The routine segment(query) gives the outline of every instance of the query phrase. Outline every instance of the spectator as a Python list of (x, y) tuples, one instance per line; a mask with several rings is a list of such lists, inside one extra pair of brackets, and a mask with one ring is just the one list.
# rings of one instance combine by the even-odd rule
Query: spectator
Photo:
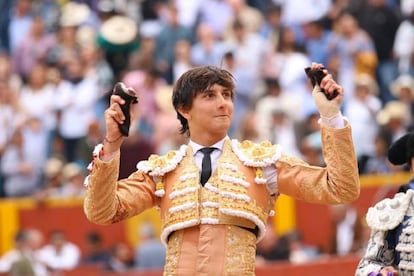
[(408, 113), (406, 105), (400, 101), (391, 101), (386, 103), (384, 107), (379, 111), (376, 117), (377, 121), (380, 126), (381, 131), (388, 132), (391, 137), (391, 142), (394, 142), (406, 133), (409, 128), (407, 124), (407, 119)]
[(26, 80), (29, 76), (32, 69), (37, 63), (45, 63), (47, 60), (47, 55), (49, 51), (53, 48), (56, 43), (56, 38), (54, 33), (48, 33), (45, 27), (43, 18), (39, 16), (34, 16), (30, 29), (30, 31), (17, 45), (14, 53), (13, 64), (14, 69), (22, 78)]
[(352, 14), (344, 12), (336, 21), (337, 25), (333, 40), (330, 46), (331, 50), (330, 54), (328, 67), (336, 72), (340, 83), (343, 84), (344, 88), (348, 92), (344, 100), (345, 105), (352, 96), (355, 89), (354, 87), (355, 77), (358, 73), (365, 73), (369, 74), (373, 77), (375, 77), (376, 55), (374, 45), (372, 40), (368, 33), (359, 27), (358, 22)]
[(64, 165), (64, 161), (60, 157), (53, 156), (48, 159), (44, 167), (43, 176), (43, 182), (42, 189), (35, 193), (35, 199), (42, 203), (45, 199), (49, 198), (51, 194), (55, 193), (55, 191), (61, 189), (63, 184), (62, 173), (62, 169)]
[(90, 157), (93, 151), (94, 146), (97, 142), (101, 141), (103, 135), (103, 131), (99, 121), (98, 120), (94, 120), (89, 124), (88, 129), (86, 136), (81, 139), (78, 145), (77, 150), (78, 150), (76, 163), (77, 163), (85, 167), (91, 161), (91, 157)]
[(285, 234), (288, 240), (290, 254), (289, 257), (289, 261), (294, 264), (301, 264), (312, 261), (320, 255), (320, 251), (317, 247), (307, 244), (303, 242), (301, 233), (297, 229), (292, 231)]
[(148, 70), (133, 69), (131, 70), (123, 76), (122, 81), (128, 86), (133, 88), (137, 91), (139, 91), (139, 102), (135, 108), (135, 114), (136, 122), (138, 125), (138, 130), (142, 137), (149, 139), (152, 137), (154, 129), (154, 122), (158, 115), (159, 110), (156, 103), (155, 96), (157, 90), (166, 85), (166, 81), (161, 76), (161, 72), (153, 67)]
[(390, 89), (392, 94), (396, 99), (400, 101), (406, 106), (407, 114), (407, 123), (409, 127), (414, 125), (414, 77), (408, 74), (404, 74), (395, 79), (391, 84)]
[(178, 20), (178, 11), (176, 7), (170, 4), (168, 8), (168, 14), (167, 21), (165, 22), (156, 38), (155, 51), (154, 53), (155, 55), (156, 68), (161, 72), (163, 77), (167, 81), (168, 85), (173, 83), (173, 71), (172, 64), (175, 62), (174, 51), (177, 41), (182, 40), (186, 40), (192, 43), (193, 41), (193, 37), (192, 30), (189, 28), (180, 24)]
[(138, 245), (135, 249), (135, 259), (134, 263), (136, 268), (141, 269), (157, 269), (162, 270), (165, 264), (166, 249), (159, 239), (152, 224), (148, 222), (140, 226), (139, 233), (139, 239), (140, 241)]
[(307, 135), (302, 139), (300, 143), (299, 148), (304, 160), (311, 165), (318, 166), (324, 166), (325, 164), (322, 153), (322, 146), (320, 136), (320, 130), (319, 130), (312, 132)]
[(178, 40), (176, 43), (174, 51), (174, 63), (173, 61), (172, 66), (173, 82), (175, 83), (181, 75), (190, 69), (194, 66), (191, 60), (191, 45), (189, 41), (187, 40)]
[(37, 252), (43, 241), (43, 236), (41, 232), (36, 229), (24, 229), (16, 233), (14, 240), (14, 248), (8, 251), (2, 256), (0, 258), (0, 273), (9, 273), (10, 276), (48, 276), (49, 274), (42, 262), (38, 260)]
[(259, 97), (255, 104), (255, 110), (256, 116), (255, 116), (257, 128), (258, 135), (261, 140), (271, 140), (271, 124), (272, 110), (280, 106), (289, 106), (290, 101), (286, 94), (282, 93), (280, 87), (279, 82), (277, 78), (265, 78), (264, 83), (264, 94)]
[(73, 269), (79, 264), (81, 256), (81, 252), (78, 246), (71, 242), (66, 239), (65, 233), (60, 230), (55, 230), (50, 233), (49, 238), (49, 242), (39, 250), (39, 257), (42, 262), (47, 266), (47, 268), (53, 272), (56, 272)]
[(259, 138), (256, 123), (256, 115), (254, 111), (255, 110), (251, 110), (246, 113), (242, 116), (238, 132), (236, 138), (240, 140), (241, 141), (245, 140), (249, 140), (253, 142), (255, 142), (259, 141)]
[(353, 125), (353, 136), (358, 159), (363, 155), (372, 155), (374, 152), (374, 140), (379, 128), (376, 118), (377, 114), (381, 110), (382, 104), (378, 96), (379, 94), (379, 88), (374, 78), (367, 74), (360, 74), (355, 77), (355, 90), (353, 94), (349, 99), (344, 109), (344, 114)]
[(330, 49), (330, 45), (333, 36), (332, 31), (325, 28), (323, 20), (317, 20), (313, 21), (305, 22), (302, 26), (305, 40), (304, 41), (306, 52), (310, 60), (318, 62), (324, 64), (328, 64)]
[(96, 119), (95, 110), (97, 103), (99, 92), (99, 87), (96, 78), (91, 77), (86, 75), (84, 64), (82, 60), (73, 57), (66, 65), (64, 75), (69, 84), (62, 88), (56, 96), (56, 102), (60, 116), (58, 124), (58, 129), (59, 135), (63, 138), (65, 149), (65, 159), (69, 162), (74, 162), (78, 159), (77, 150), (80, 142), (87, 135), (89, 125)]
[(207, 65), (211, 65), (220, 66), (225, 50), (223, 43), (219, 40), (212, 27), (206, 23), (202, 23), (197, 26), (196, 33), (196, 41), (191, 50), (191, 59), (192, 63), (196, 66)]
[(86, 236), (86, 250), (85, 255), (83, 258), (82, 263), (87, 264), (102, 264), (102, 265), (106, 264), (109, 260), (110, 256), (110, 252), (103, 248), (103, 240), (101, 235), (99, 232), (91, 231), (93, 232), (88, 232)]
[(266, 231), (265, 235), (261, 241), (257, 244), (256, 255), (256, 265), (266, 264), (273, 261), (288, 261), (290, 253), (290, 247), (288, 241), (287, 236), (280, 236), (276, 233), (270, 220), (266, 226)]
[(13, 134), (8, 145), (6, 147), (1, 162), (1, 171), (5, 178), (4, 185), (5, 193), (7, 197), (17, 197), (30, 196), (40, 188), (41, 172), (35, 160), (37, 156), (30, 155), (30, 149), (28, 148), (30, 141), (26, 140), (24, 135), (22, 129), (17, 129)]
[(330, 247), (328, 253), (342, 256), (358, 252), (363, 245), (365, 241), (363, 239), (362, 232), (363, 230), (362, 219), (358, 211), (354, 206), (347, 204), (340, 205), (330, 206), (331, 213), (333, 226), (333, 232), (331, 238)]
[(406, 19), (405, 18), (399, 25), (395, 37), (393, 48), (398, 64), (398, 75), (407, 74), (413, 75), (414, 71), (412, 59), (413, 59), (414, 47), (412, 43), (407, 43), (407, 41), (414, 41), (414, 8)]
[(128, 139), (126, 139), (120, 150), (123, 156), (121, 157), (120, 162), (121, 166), (119, 172), (119, 177), (122, 178), (126, 177), (134, 171), (136, 170), (136, 166), (139, 161), (144, 160), (150, 156), (154, 151), (156, 147), (153, 142), (153, 141), (145, 137), (134, 127), (130, 129), (130, 133)]
[(6, 53), (1, 53), (1, 50), (0, 52), (0, 82), (8, 85), (10, 88), (14, 93), (18, 93), (20, 90), (23, 84), (22, 77), (18, 74), (14, 72), (13, 71), (12, 62), (14, 62), (10, 55)]
[(130, 248), (124, 243), (122, 242), (117, 242), (112, 248), (110, 257), (106, 264), (104, 268), (106, 271), (119, 272), (124, 272), (132, 269), (133, 267), (133, 260)]
[(387, 159), (387, 151), (391, 143), (391, 136), (389, 132), (382, 131), (378, 131), (378, 132), (374, 140), (374, 153), (371, 155), (362, 155), (358, 161), (360, 174), (389, 174), (395, 172), (395, 166), (392, 166)]
[(224, 40), (224, 31), (227, 25), (233, 14), (231, 6), (226, 0), (205, 0), (201, 2), (200, 11), (200, 23), (204, 23), (212, 27), (214, 33), (216, 37), (220, 40)]
[[(98, 91), (96, 109), (96, 115), (101, 114), (106, 107), (108, 103), (108, 94), (110, 94), (111, 89), (115, 79), (114, 73), (108, 62), (104, 58), (102, 49), (99, 48), (95, 41), (97, 35), (91, 27), (82, 27), (78, 30), (87, 30), (85, 36), (89, 37), (93, 37), (88, 39), (93, 40), (82, 44), (81, 43), (80, 52), (80, 59), (82, 60), (85, 67), (85, 77), (89, 79), (95, 79)], [(103, 123), (101, 120), (100, 122), (102, 125)]]
[(16, 129), (21, 127), (24, 123), (25, 119), (22, 114), (20, 105), (18, 104), (19, 100), (17, 96), (17, 92), (13, 90), (8, 82), (0, 82), (0, 155), (1, 157), (7, 143)]
[(278, 144), (283, 145), (285, 150), (289, 155), (300, 158), (301, 155), (297, 146), (295, 136), (294, 120), (289, 116), (288, 111), (281, 107), (273, 109), (272, 113), (271, 126), (271, 137), (270, 141), (274, 144)]
[(70, 60), (79, 56), (80, 50), (80, 46), (77, 37), (78, 28), (85, 22), (90, 13), (90, 11), (87, 5), (74, 2), (68, 2), (61, 7), (61, 15), (59, 23), (59, 28), (56, 34), (57, 40), (55, 46), (48, 52), (47, 62), (56, 66), (60, 69), (63, 69)]
[(299, 41), (293, 29), (289, 27), (284, 27), (280, 30), (280, 34), (278, 48), (272, 49), (268, 49), (264, 60), (261, 69), (265, 78), (277, 78), (278, 80), (283, 94), (290, 98), (294, 98), (293, 102), (297, 103), (295, 110), (293, 117), (295, 121), (303, 120), (304, 114), (308, 113), (310, 108), (313, 108), (311, 94), (308, 92), (312, 90), (306, 77), (303, 73), (305, 68), (311, 62), (306, 54), (305, 54), (303, 46)]
[(62, 172), (63, 184), (60, 190), (50, 196), (66, 197), (83, 198), (85, 190), (83, 185), (85, 177), (85, 173), (80, 165), (74, 162), (72, 162), (64, 165)]
[(393, 100), (389, 87), (391, 83), (398, 75), (397, 65), (394, 57), (393, 46), (397, 29), (400, 23), (400, 18), (396, 11), (391, 8), (388, 0), (368, 0), (366, 6), (359, 11), (357, 19), (362, 29), (363, 29), (369, 34), (373, 41), (378, 62), (375, 72), (375, 78), (377, 79), (379, 86), (379, 97), (383, 103)]
[(155, 120), (154, 127), (154, 132), (152, 141), (154, 142), (156, 148), (156, 152), (160, 154), (165, 153), (178, 147), (185, 141), (186, 137), (178, 132), (177, 130), (179, 127), (179, 120), (177, 119), (175, 111), (172, 105), (170, 100), (172, 95), (173, 87), (167, 85), (159, 88), (155, 93), (155, 100), (157, 105), (159, 109), (159, 112)]
[[(35, 117), (41, 120), (48, 143), (52, 140), (57, 122), (55, 101), (56, 99), (56, 95), (52, 85), (48, 83), (47, 74), (47, 69), (45, 64), (40, 62), (33, 66), (29, 76), (28, 82), (22, 88), (19, 99), (19, 103), (22, 109), (22, 114), (28, 119)], [(50, 148), (47, 148), (46, 152), (47, 156), (50, 152)]]
[(20, 42), (27, 36), (30, 31), (30, 28), (32, 24), (33, 17), (32, 13), (33, 13), (33, 6), (32, 0), (16, 0), (12, 9), (8, 32), (9, 45), (9, 49), (12, 57), (15, 58), (15, 52)]
[(234, 36), (233, 32), (234, 32), (233, 26), (235, 21), (240, 21), (246, 27), (246, 32), (258, 34), (261, 27), (264, 23), (264, 18), (262, 13), (256, 8), (252, 6), (248, 5), (246, 0), (227, 0), (232, 10), (232, 16), (227, 23), (227, 28), (225, 29), (224, 38), (225, 39), (229, 37)]
[(266, 11), (264, 21), (258, 33), (267, 40), (271, 49), (277, 49), (279, 44), (280, 32), (282, 28), (281, 17), (281, 6), (274, 4), (270, 4)]

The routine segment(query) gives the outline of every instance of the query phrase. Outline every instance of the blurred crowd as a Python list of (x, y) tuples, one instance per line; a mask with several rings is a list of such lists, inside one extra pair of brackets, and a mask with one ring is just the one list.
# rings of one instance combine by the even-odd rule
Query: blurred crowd
[(103, 272), (123, 272), (133, 270), (145, 270), (162, 269), (165, 262), (165, 248), (156, 236), (156, 231), (152, 224), (146, 222), (139, 230), (137, 234), (141, 241), (139, 246), (132, 247), (124, 242), (119, 241), (108, 247), (104, 245), (104, 241), (102, 235), (98, 232), (92, 231), (87, 233), (85, 237), (85, 249), (81, 251), (81, 247), (68, 239), (66, 234), (63, 230), (57, 229), (50, 232), (46, 238), (42, 232), (35, 228), (22, 229), (15, 234), (14, 243), (14, 247), (0, 257), (0, 273), (7, 273), (12, 276), (58, 276), (65, 275), (64, 272), (82, 266), (89, 266), (94, 268)]
[(390, 173), (398, 169), (386, 162), (386, 150), (390, 144), (411, 128), (413, 123), (414, 75), (414, 4), (409, 0), (320, 0), (316, 1), (282, 0), (172, 0), (110, 1), (106, 0), (62, 1), (13, 0), (0, 2), (0, 194), (4, 197), (32, 196), (40, 200), (53, 196), (83, 196), (82, 181), (94, 146), (102, 141), (104, 134), (103, 115), (114, 83), (121, 81), (138, 92), (139, 98), (131, 128), (131, 133), (124, 143), (121, 177), (126, 176), (134, 170), (137, 162), (153, 153), (162, 154), (186, 141), (178, 132), (179, 124), (170, 102), (173, 83), (184, 72), (193, 66), (214, 65), (227, 69), (234, 75), (236, 83), (234, 121), (228, 135), (242, 139), (266, 140), (283, 145), (285, 153), (303, 158), (311, 164), (323, 165), (317, 112), (311, 97), (311, 86), (303, 70), (313, 62), (323, 63), (345, 89), (345, 98), (342, 111), (352, 125), (361, 174)]

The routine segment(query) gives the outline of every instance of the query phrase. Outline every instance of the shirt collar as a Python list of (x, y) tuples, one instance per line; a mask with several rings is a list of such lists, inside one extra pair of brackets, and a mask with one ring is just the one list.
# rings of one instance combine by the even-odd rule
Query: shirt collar
[[(189, 143), (189, 147), (190, 145), (193, 151), (193, 155), (195, 155), (200, 149), (206, 147), (204, 146), (203, 146), (194, 142), (195, 141), (190, 140)], [(217, 148), (218, 150), (222, 151), (224, 144), (225, 140), (227, 137), (227, 136), (225, 137), (216, 143), (210, 146), (211, 147)]]

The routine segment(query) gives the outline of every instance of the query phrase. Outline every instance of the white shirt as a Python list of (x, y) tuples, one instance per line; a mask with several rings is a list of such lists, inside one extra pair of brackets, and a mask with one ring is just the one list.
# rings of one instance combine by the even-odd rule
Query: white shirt
[(74, 243), (66, 242), (63, 246), (59, 254), (58, 255), (53, 245), (48, 245), (44, 246), (39, 252), (39, 259), (49, 267), (59, 270), (60, 269), (72, 269), (76, 267), (79, 263), (81, 255), (80, 249)]
[(58, 108), (62, 110), (59, 125), (60, 134), (65, 138), (78, 138), (86, 136), (90, 124), (95, 118), (95, 107), (99, 93), (97, 84), (94, 79), (86, 78), (76, 85), (69, 83), (62, 84), (58, 91), (57, 104)]

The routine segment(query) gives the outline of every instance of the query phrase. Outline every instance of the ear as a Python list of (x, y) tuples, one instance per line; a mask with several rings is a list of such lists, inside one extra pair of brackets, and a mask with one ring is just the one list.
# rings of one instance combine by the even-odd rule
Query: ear
[(186, 119), (188, 120), (191, 117), (188, 110), (184, 108), (180, 107), (182, 108), (178, 108), (177, 111), (177, 112)]

